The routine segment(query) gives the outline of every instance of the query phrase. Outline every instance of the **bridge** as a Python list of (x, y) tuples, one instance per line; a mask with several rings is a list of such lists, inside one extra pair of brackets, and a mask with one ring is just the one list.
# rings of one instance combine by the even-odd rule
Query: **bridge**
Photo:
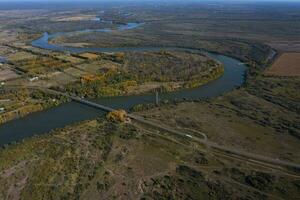
[(93, 102), (87, 100), (73, 95), (69, 95), (65, 93), (60, 92), (53, 90), (42, 88), (43, 89), (39, 88), (37, 89), (53, 94), (63, 96), (72, 100), (79, 103), (92, 107), (99, 109), (106, 112), (111, 112), (115, 110), (115, 109)]
[[(300, 170), (300, 166), (299, 164), (272, 158), (267, 157), (260, 154), (249, 153), (236, 149), (229, 147), (222, 146), (216, 143), (210, 142), (207, 139), (205, 133), (203, 139), (189, 135), (189, 133), (185, 133), (174, 129), (148, 120), (138, 115), (129, 114), (126, 116), (135, 121), (164, 132), (182, 137), (206, 146), (212, 150), (216, 153), (220, 153), (226, 156), (234, 159), (238, 159), (257, 164), (267, 167), (273, 166), (272, 168), (283, 170), (281, 167), (285, 167), (295, 169), (299, 172)], [(76, 96), (53, 90), (47, 88), (37, 87), (27, 87), (26, 88), (35, 90), (39, 90), (48, 93), (56, 95), (60, 95), (70, 99), (74, 101), (106, 112), (111, 112), (116, 110), (116, 109), (89, 101), (85, 99)], [(22, 87), (9, 86), (1, 89), (17, 89)], [(298, 175), (293, 175), (298, 177)]]

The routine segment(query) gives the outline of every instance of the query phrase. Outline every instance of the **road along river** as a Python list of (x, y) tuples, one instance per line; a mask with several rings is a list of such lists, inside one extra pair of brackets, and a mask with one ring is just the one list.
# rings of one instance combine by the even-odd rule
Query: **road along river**
[[(0, 146), (24, 139), (32, 136), (46, 133), (54, 129), (61, 128), (67, 125), (85, 120), (92, 119), (104, 115), (103, 111), (74, 102), (70, 102), (47, 110), (31, 114), (27, 116), (7, 123), (0, 126)], [(160, 100), (180, 100), (184, 98), (191, 99), (205, 99), (219, 96), (242, 85), (244, 81), (244, 77), (247, 67), (238, 60), (222, 55), (206, 52), (206, 54), (212, 58), (224, 64), (224, 74), (220, 78), (200, 87), (192, 89), (188, 89), (172, 92), (160, 94)], [(36, 47), (57, 51), (67, 51), (75, 53), (80, 52), (105, 52), (138, 51), (157, 51), (169, 49), (182, 50), (186, 51), (188, 49), (174, 48), (149, 47), (105, 48), (88, 48), (66, 47), (53, 44), (49, 44), (48, 40), (63, 35), (70, 34), (74, 34), (74, 32), (70, 33), (63, 33), (49, 34), (45, 33), (41, 38), (32, 42), (32, 45)], [(97, 103), (118, 109), (118, 108), (129, 109), (137, 104), (149, 103), (155, 101), (155, 96), (152, 94), (145, 94), (145, 95), (114, 97), (101, 98), (93, 100)], [(124, 25), (120, 25), (117, 30), (121, 31), (136, 28), (143, 24), (131, 23)], [(86, 32), (102, 31), (109, 32), (113, 30), (109, 29), (100, 29), (98, 30), (84, 30), (75, 33)]]

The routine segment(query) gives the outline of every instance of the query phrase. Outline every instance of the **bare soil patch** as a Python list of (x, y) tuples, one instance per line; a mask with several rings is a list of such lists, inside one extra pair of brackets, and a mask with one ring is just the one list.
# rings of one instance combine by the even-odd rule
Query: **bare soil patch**
[(275, 62), (271, 67), (271, 68), (266, 71), (266, 75), (285, 76), (300, 76), (300, 53), (283, 53)]
[(15, 72), (8, 68), (0, 68), (0, 81), (5, 81), (17, 78), (20, 76), (15, 73)]

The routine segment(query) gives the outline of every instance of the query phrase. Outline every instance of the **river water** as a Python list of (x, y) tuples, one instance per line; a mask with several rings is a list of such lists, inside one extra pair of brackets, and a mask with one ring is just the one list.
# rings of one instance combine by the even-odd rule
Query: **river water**
[[(74, 123), (102, 116), (105, 113), (97, 109), (74, 102), (69, 102), (47, 110), (31, 114), (25, 117), (7, 123), (0, 126), (0, 146), (24, 139), (35, 135), (44, 134), (54, 129), (61, 128)], [(242, 85), (244, 81), (244, 75), (247, 67), (238, 60), (222, 55), (211, 53), (205, 53), (209, 56), (223, 63), (225, 71), (222, 77), (198, 88), (182, 90), (173, 92), (160, 94), (160, 100), (182, 100), (183, 98), (192, 99), (205, 99), (219, 96)], [(32, 42), (33, 46), (45, 49), (60, 51), (69, 51), (74, 53), (79, 52), (107, 52), (130, 51), (159, 51), (167, 48), (152, 47), (112, 48), (88, 48), (66, 47), (47, 43), (49, 39), (62, 35), (75, 33), (58, 33), (50, 35), (46, 33), (39, 39)], [(111, 97), (96, 99), (93, 101), (118, 109), (116, 108), (128, 109), (137, 104), (142, 104), (154, 102), (156, 97), (152, 94), (146, 94), (144, 95), (116, 97)], [(121, 31), (136, 28), (143, 24), (132, 23), (126, 25), (122, 25), (117, 29)], [(92, 31), (94, 30), (85, 30), (80, 32)], [(105, 29), (105, 31), (113, 31), (109, 29)], [(174, 48), (178, 50), (181, 48)]]
[(0, 56), (0, 63), (6, 63), (7, 61), (5, 57)]

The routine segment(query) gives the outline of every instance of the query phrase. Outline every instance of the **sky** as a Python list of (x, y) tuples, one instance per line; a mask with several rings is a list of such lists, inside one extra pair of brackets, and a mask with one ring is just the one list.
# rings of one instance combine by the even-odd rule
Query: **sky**
[[(249, 3), (262, 2), (280, 2), (284, 3), (293, 2), (299, 2), (300, 4), (300, 0), (0, 0), (0, 3), (4, 3), (8, 4), (10, 3), (17, 4), (18, 2), (23, 3), (27, 2), (30, 3), (38, 3), (42, 4), (49, 3), (61, 3), (68, 2), (68, 3), (72, 2), (76, 3), (83, 2), (89, 3), (88, 2), (98, 3), (105, 2), (112, 2), (110, 3), (117, 2), (147, 2), (173, 2), (181, 2), (179, 3), (188, 2), (211, 2), (218, 3), (216, 2), (228, 3), (237, 2), (244, 3), (251, 2)], [(1, 11), (1, 7), (0, 9)]]
[[(75, 1), (73, 0), (0, 0), (0, 2), (41, 2), (39, 3), (46, 2), (70, 2)], [(300, 2), (300, 0), (231, 0), (229, 1), (246, 2), (273, 2), (271, 1), (276, 2)], [(83, 1), (81, 2), (90, 1), (96, 2), (111, 1), (125, 1), (123, 2), (130, 1), (138, 1), (142, 2), (146, 0), (75, 0), (76, 1)], [(200, 1), (198, 2), (204, 1), (208, 1), (206, 0), (192, 0), (195, 1)], [(217, 1), (225, 1), (225, 2), (229, 0), (214, 0)], [(162, 1), (160, 0), (150, 0), (153, 1)], [(174, 1), (172, 0), (163, 0), (166, 1)], [(211, 1), (215, 1), (213, 0), (208, 0)], [(184, 1), (186, 0), (181, 0)]]

